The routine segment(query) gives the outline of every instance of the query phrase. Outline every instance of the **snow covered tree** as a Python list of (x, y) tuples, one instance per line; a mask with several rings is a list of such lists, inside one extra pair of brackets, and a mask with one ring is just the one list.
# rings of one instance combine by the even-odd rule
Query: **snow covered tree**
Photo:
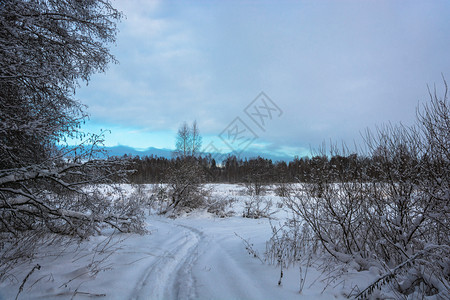
[[(444, 80), (445, 92), (442, 98), (430, 93), (430, 101), (418, 110), (417, 124), (411, 127), (390, 125), (381, 127), (374, 133), (368, 132), (366, 137), (369, 159), (360, 159), (356, 156), (343, 156), (352, 163), (352, 167), (342, 169), (335, 158), (330, 170), (316, 165), (317, 171), (312, 171), (311, 184), (307, 184), (293, 197), (286, 197), (286, 205), (308, 225), (321, 245), (323, 250), (339, 262), (358, 266), (361, 271), (376, 267), (381, 274), (377, 280), (353, 296), (363, 299), (369, 298), (371, 293), (385, 286), (390, 286), (397, 292), (407, 296), (417, 293), (423, 296), (433, 296), (437, 299), (447, 299), (450, 292), (450, 269), (449, 265), (450, 249), (449, 205), (450, 201), (450, 109), (447, 93), (447, 85)], [(333, 158), (345, 153), (334, 152)], [(320, 186), (319, 193), (314, 190), (315, 186)]]
[(177, 158), (167, 170), (165, 179), (168, 189), (167, 193), (169, 197), (166, 212), (175, 212), (181, 210), (198, 208), (205, 205), (205, 199), (208, 195), (208, 191), (204, 187), (203, 183), (205, 182), (205, 173), (203, 168), (195, 157), (185, 157), (183, 158)]
[(171, 166), (166, 170), (165, 179), (168, 185), (169, 203), (166, 212), (175, 211), (182, 209), (191, 209), (200, 207), (205, 204), (205, 198), (208, 193), (202, 186), (206, 179), (205, 168), (202, 163), (202, 159), (199, 155), (202, 142), (198, 126), (195, 120), (191, 127), (185, 122), (181, 125), (178, 131), (176, 141), (176, 149), (174, 155), (177, 157), (173, 159)]
[[(115, 40), (116, 24), (122, 14), (114, 8), (108, 0), (33, 0), (1, 0), (0, 5), (0, 238), (20, 237), (23, 232), (49, 232), (84, 237), (96, 232), (102, 224), (108, 224), (120, 230), (140, 230), (142, 224), (139, 220), (139, 209), (131, 205), (113, 203), (94, 187), (87, 185), (106, 181), (119, 172), (114, 160), (96, 160), (97, 147), (102, 141), (102, 135), (84, 135), (78, 129), (87, 117), (84, 106), (73, 97), (80, 82), (88, 82), (93, 73), (105, 71), (107, 64), (116, 61), (106, 46)], [(79, 139), (81, 144), (76, 147), (69, 147), (66, 142), (70, 139)]]

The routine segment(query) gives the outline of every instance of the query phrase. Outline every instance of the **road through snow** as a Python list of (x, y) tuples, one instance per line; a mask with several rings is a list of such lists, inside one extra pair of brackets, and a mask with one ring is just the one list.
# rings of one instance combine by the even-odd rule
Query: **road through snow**
[(193, 299), (197, 298), (195, 287), (195, 281), (191, 269), (198, 257), (198, 248), (203, 238), (202, 233), (192, 228), (186, 226), (174, 224), (160, 220), (154, 220), (153, 226), (158, 226), (170, 229), (165, 240), (157, 246), (165, 252), (148, 265), (144, 273), (134, 289), (131, 299)]
[[(264, 264), (247, 253), (241, 239), (237, 237), (235, 233), (261, 246), (267, 239), (270, 232), (270, 227), (267, 220), (254, 220), (238, 218), (221, 219), (213, 218), (182, 218), (174, 220), (157, 217), (149, 218), (150, 229), (155, 230), (145, 238), (153, 240), (151, 252), (159, 254), (146, 263), (140, 274), (134, 274), (137, 281), (129, 298), (134, 299), (298, 299), (298, 274), (293, 270), (286, 270), (285, 277), (292, 277), (286, 279), (282, 287), (277, 285), (279, 273), (278, 268)], [(313, 299), (329, 299), (331, 295), (322, 294), (315, 289)]]
[[(19, 299), (86, 299), (103, 296), (107, 299), (160, 299), (165, 300), (180, 299), (319, 299), (344, 298), (339, 291), (327, 290), (322, 293), (324, 286), (317, 278), (320, 273), (310, 268), (303, 293), (299, 295), (299, 268), (285, 269), (282, 286), (278, 286), (279, 268), (260, 261), (248, 253), (243, 242), (236, 234), (247, 240), (260, 253), (260, 257), (264, 259), (265, 242), (270, 238), (271, 232), (269, 221), (265, 219), (256, 220), (239, 217), (219, 218), (201, 212), (174, 219), (154, 215), (148, 216), (147, 222), (150, 233), (145, 235), (118, 234), (111, 240), (106, 236), (95, 237), (61, 253), (61, 249), (48, 247), (35, 261), (42, 267), (30, 276)], [(3, 281), (0, 285), (0, 300), (15, 298), (21, 281), (30, 271), (30, 265), (23, 264), (14, 275), (18, 280)]]
[[(187, 219), (183, 222), (176, 220), (153, 218), (150, 226), (158, 230), (146, 238), (158, 240), (157, 247), (159, 254), (145, 266), (145, 270), (139, 276), (131, 295), (129, 299), (220, 299), (264, 299), (268, 295), (264, 295), (258, 287), (259, 283), (254, 275), (237, 261), (228, 250), (233, 245), (223, 246), (231, 239), (238, 243), (242, 253), (246, 255), (242, 242), (236, 236), (231, 227), (223, 228), (220, 233), (209, 224)], [(213, 231), (208, 234), (204, 231), (204, 226)]]
[[(272, 230), (268, 219), (250, 219), (241, 217), (238, 213), (226, 218), (219, 218), (204, 211), (196, 211), (172, 219), (154, 214), (148, 215), (146, 219), (149, 234), (142, 235), (114, 233), (114, 229), (105, 229), (102, 235), (91, 237), (79, 243), (49, 245), (39, 250), (31, 263), (26, 261), (12, 270), (7, 279), (0, 283), (0, 299), (14, 299), (26, 279), (19, 299), (89, 299), (102, 296), (106, 299), (155, 299), (160, 300), (187, 299), (345, 299), (346, 294), (373, 281), (377, 275), (370, 272), (358, 272), (352, 269), (343, 270), (338, 276), (320, 271), (324, 264), (319, 260), (308, 268), (308, 275), (301, 277), (298, 264), (283, 270), (283, 278), (281, 286), (277, 285), (280, 275), (279, 267), (262, 262), (266, 248), (266, 242), (271, 238)], [(247, 196), (241, 196), (240, 187), (232, 185), (216, 186), (217, 196), (230, 195), (234, 197), (233, 212), (243, 211)], [(288, 216), (283, 210), (279, 210), (272, 221), (273, 225), (280, 226)], [(260, 260), (249, 254), (240, 236), (252, 245), (253, 250), (259, 253)], [(305, 279), (304, 289), (299, 293), (300, 279)], [(37, 263), (42, 267), (28, 275)]]

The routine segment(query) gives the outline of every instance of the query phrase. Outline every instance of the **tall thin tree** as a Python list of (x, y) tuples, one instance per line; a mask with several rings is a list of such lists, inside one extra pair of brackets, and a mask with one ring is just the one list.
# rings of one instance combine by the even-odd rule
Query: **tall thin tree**
[(175, 155), (182, 158), (198, 156), (200, 154), (202, 142), (202, 138), (200, 134), (199, 128), (196, 121), (194, 121), (191, 127), (185, 121), (179, 128), (177, 134)]
[(197, 121), (195, 120), (192, 125), (191, 132), (191, 154), (192, 156), (196, 156), (200, 154), (202, 142), (202, 137), (200, 136), (200, 132), (197, 123)]
[(178, 130), (176, 142), (176, 150), (175, 152), (176, 156), (182, 157), (184, 158), (191, 155), (191, 130), (186, 122), (184, 122), (180, 127)]

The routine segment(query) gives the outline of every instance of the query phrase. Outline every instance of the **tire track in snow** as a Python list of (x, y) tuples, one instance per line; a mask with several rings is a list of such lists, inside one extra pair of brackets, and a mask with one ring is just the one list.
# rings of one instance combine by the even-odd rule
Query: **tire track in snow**
[(198, 298), (198, 295), (196, 293), (196, 281), (193, 275), (192, 270), (199, 257), (199, 247), (204, 243), (205, 237), (204, 233), (192, 227), (180, 224), (176, 224), (176, 226), (186, 229), (190, 232), (197, 236), (197, 244), (192, 249), (189, 255), (185, 256), (184, 262), (180, 262), (178, 270), (173, 283), (172, 290), (176, 293), (169, 298), (177, 299), (191, 299)]
[(272, 297), (264, 294), (264, 284), (258, 280), (259, 275), (254, 273), (245, 267), (230, 254), (224, 245), (217, 241), (213, 241), (199, 262), (204, 265), (209, 266), (209, 274), (204, 274), (199, 280), (202, 284), (202, 298), (207, 299), (275, 299), (278, 297)]
[[(259, 275), (254, 273), (233, 256), (236, 254), (229, 251), (235, 247), (236, 240), (234, 236), (227, 234), (227, 238), (219, 234), (208, 235), (201, 230), (187, 225), (164, 220), (152, 220), (153, 226), (161, 228), (161, 231), (166, 231), (167, 238), (157, 247), (164, 250), (163, 254), (150, 262), (140, 280), (134, 289), (131, 299), (215, 299), (219, 298), (230, 299), (275, 299), (278, 294), (270, 295), (264, 293), (264, 283), (260, 280)], [(239, 240), (238, 249), (242, 247)], [(159, 227), (157, 223), (162, 223)]]
[[(196, 290), (197, 294), (186, 297), (181, 294), (175, 299), (263, 299), (276, 299), (278, 295), (269, 296), (264, 293), (264, 284), (259, 279), (258, 274), (255, 274), (233, 256), (235, 255), (228, 251), (236, 248), (233, 244), (238, 243), (237, 249), (244, 249), (240, 240), (237, 240), (233, 233), (230, 237), (228, 233), (222, 234), (218, 234), (208, 235), (196, 227), (187, 226), (185, 221), (183, 225), (179, 224), (178, 226), (185, 228), (198, 235), (200, 239), (195, 251), (197, 251), (194, 263), (187, 263), (182, 267), (187, 272), (195, 274), (197, 287)], [(179, 279), (183, 280), (184, 276), (180, 274)], [(180, 291), (184, 289), (174, 289)], [(196, 268), (193, 270), (194, 264)]]
[(150, 263), (140, 280), (137, 284), (130, 299), (191, 299), (196, 298), (196, 294), (195, 279), (192, 274), (191, 270), (198, 257), (198, 247), (200, 243), (204, 238), (203, 233), (194, 228), (188, 226), (175, 224), (159, 220), (166, 228), (168, 224), (172, 229), (169, 234), (167, 240), (159, 247), (165, 249), (165, 253)]

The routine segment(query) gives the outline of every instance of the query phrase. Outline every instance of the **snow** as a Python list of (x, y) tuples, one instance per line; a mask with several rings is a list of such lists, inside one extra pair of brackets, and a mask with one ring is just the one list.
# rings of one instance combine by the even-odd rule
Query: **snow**
[[(278, 267), (262, 262), (248, 253), (241, 237), (249, 242), (264, 260), (265, 243), (270, 239), (272, 232), (268, 219), (248, 219), (242, 217), (243, 203), (248, 196), (243, 195), (243, 187), (236, 185), (222, 184), (212, 186), (215, 196), (230, 197), (237, 199), (233, 206), (234, 216), (226, 218), (219, 218), (204, 211), (196, 211), (174, 219), (150, 213), (146, 221), (149, 233), (145, 235), (127, 234), (113, 234), (112, 230), (103, 231), (102, 236), (96, 236), (78, 245), (73, 244), (48, 246), (40, 251), (34, 260), (17, 266), (11, 273), (8, 279), (0, 283), (0, 299), (14, 299), (24, 279), (37, 263), (41, 265), (28, 278), (18, 299), (65, 299), (73, 297), (79, 299), (103, 296), (109, 299), (311, 299), (343, 299), (356, 285), (361, 289), (378, 277), (375, 271), (360, 272), (350, 269), (341, 271), (340, 277), (326, 276), (319, 267), (321, 263), (316, 261), (308, 270), (303, 290), (299, 294), (300, 282), (300, 272), (298, 264), (284, 270), (281, 287), (277, 285), (281, 271)], [(278, 210), (275, 222), (282, 222), (287, 216), (286, 212), (274, 205), (271, 209)], [(277, 203), (280, 199), (270, 193), (266, 197)], [(125, 189), (130, 194), (134, 189), (130, 186)]]

